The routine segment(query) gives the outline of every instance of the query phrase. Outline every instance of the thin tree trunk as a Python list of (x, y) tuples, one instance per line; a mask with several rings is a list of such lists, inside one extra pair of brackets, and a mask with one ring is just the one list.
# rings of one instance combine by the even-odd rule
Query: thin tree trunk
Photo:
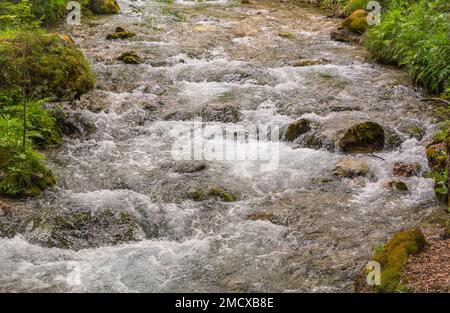
[(23, 115), (22, 117), (23, 121), (23, 132), (22, 145), (24, 149), (26, 145), (26, 141), (27, 123), (27, 119), (26, 115), (27, 113), (26, 106), (26, 102), (25, 87), (22, 87), (22, 93)]

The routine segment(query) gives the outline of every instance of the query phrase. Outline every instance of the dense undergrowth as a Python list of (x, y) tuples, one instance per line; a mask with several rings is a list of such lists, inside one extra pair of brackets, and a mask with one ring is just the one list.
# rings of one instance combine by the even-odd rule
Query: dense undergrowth
[(67, 37), (61, 34), (47, 32), (43, 27), (53, 24), (65, 16), (67, 0), (24, 0), (20, 1), (0, 1), (0, 173), (0, 194), (11, 196), (35, 196), (40, 194), (42, 190), (55, 183), (55, 177), (47, 167), (43, 157), (37, 150), (57, 145), (61, 142), (61, 132), (57, 125), (52, 110), (46, 109), (46, 103), (50, 100), (72, 99), (92, 89), (95, 83), (95, 77), (88, 62), (81, 53)]

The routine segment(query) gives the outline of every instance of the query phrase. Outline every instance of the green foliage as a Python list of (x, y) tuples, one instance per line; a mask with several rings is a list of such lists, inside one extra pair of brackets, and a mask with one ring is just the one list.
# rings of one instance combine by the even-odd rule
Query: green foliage
[(0, 116), (0, 194), (4, 194), (10, 196), (37, 196), (47, 187), (55, 184), (55, 179), (51, 171), (47, 169), (42, 156), (33, 149), (31, 137), (27, 137), (25, 148), (22, 145), (22, 121), (17, 118), (9, 116)]
[(447, 0), (420, 0), (413, 2), (396, 0), (391, 2), (389, 9), (382, 17), (382, 23), (369, 31), (366, 42), (368, 48), (376, 58), (380, 61), (405, 67), (418, 82), (436, 93), (441, 93), (450, 88), (449, 82), (450, 68), (450, 26), (447, 5)]
[[(57, 126), (55, 118), (52, 116), (52, 112), (44, 108), (44, 106), (47, 99), (28, 101), (26, 103), (27, 138), (30, 139), (32, 144), (43, 148), (59, 144), (61, 141), (61, 132)], [(0, 99), (6, 100), (3, 105), (0, 105), (0, 116), (6, 119), (21, 119), (22, 117), (23, 106), (22, 99), (15, 92), (10, 95), (5, 95), (5, 92), (0, 91)]]
[(44, 25), (48, 26), (53, 24), (62, 19), (66, 16), (67, 12), (67, 8), (66, 7), (69, 0), (31, 0), (32, 6), (32, 12)]
[(35, 29), (39, 27), (39, 23), (36, 19), (32, 12), (32, 8), (30, 3), (28, 0), (24, 0), (16, 4), (9, 1), (0, 1), (0, 31), (7, 31), (21, 29)]

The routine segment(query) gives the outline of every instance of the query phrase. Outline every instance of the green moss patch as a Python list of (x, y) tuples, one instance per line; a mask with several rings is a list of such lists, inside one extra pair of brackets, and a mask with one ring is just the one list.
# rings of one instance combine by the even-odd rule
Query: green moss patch
[(87, 6), (87, 8), (91, 10), (93, 13), (100, 14), (116, 14), (120, 13), (120, 8), (116, 1), (117, 0), (90, 0)]
[(423, 250), (426, 243), (423, 233), (418, 229), (410, 229), (395, 233), (393, 236), (383, 248), (377, 250), (372, 260), (380, 263), (381, 267), (381, 285), (375, 287), (375, 292), (394, 292), (403, 290), (405, 286), (401, 286), (401, 275), (403, 270), (410, 255), (416, 254)]
[(122, 53), (117, 59), (127, 64), (137, 64), (141, 63), (141, 58), (133, 51), (129, 51)]
[[(79, 96), (93, 89), (95, 82), (95, 76), (83, 54), (70, 43), (61, 38), (60, 34), (48, 34), (42, 31), (7, 33), (0, 36), (0, 66), (2, 70), (0, 76), (0, 89), (4, 89), (23, 85), (25, 82), (28, 86), (28, 92), (32, 98), (53, 97), (60, 99), (71, 99)], [(26, 69), (25, 75), (20, 69)]]
[(190, 193), (189, 196), (192, 200), (197, 201), (203, 201), (208, 199), (215, 198), (219, 199), (225, 202), (234, 202), (237, 200), (237, 196), (226, 190), (221, 187), (212, 187), (212, 188), (204, 190), (198, 190)]
[(355, 125), (347, 130), (342, 138), (339, 142), (340, 148), (345, 152), (356, 152), (371, 153), (375, 151), (379, 151), (383, 149), (385, 142), (385, 135), (383, 127), (376, 123), (372, 122), (366, 122)]

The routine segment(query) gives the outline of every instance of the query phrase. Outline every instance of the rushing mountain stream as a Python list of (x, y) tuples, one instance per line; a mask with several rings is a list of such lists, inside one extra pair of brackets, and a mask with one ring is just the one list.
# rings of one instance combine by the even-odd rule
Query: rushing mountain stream
[[(368, 260), (375, 246), (394, 232), (410, 226), (427, 225), (442, 209), (434, 194), (432, 180), (421, 176), (400, 177), (410, 191), (393, 190), (387, 187), (394, 178), (393, 169), (395, 162), (420, 163), (422, 173), (428, 169), (425, 148), (434, 131), (430, 103), (422, 101), (423, 91), (413, 85), (404, 71), (370, 61), (364, 47), (330, 40), (330, 32), (340, 22), (316, 8), (294, 3), (270, 3), (242, 4), (225, 0), (200, 2), (178, 1), (170, 5), (162, 2), (121, 0), (122, 14), (83, 19), (80, 26), (62, 26), (58, 31), (70, 34), (91, 62), (97, 75), (97, 88), (73, 103), (62, 103), (67, 130), (63, 145), (47, 153), (46, 157), (58, 180), (57, 186), (48, 190), (40, 197), (19, 202), (26, 217), (35, 214), (26, 229), (12, 239), (0, 239), (0, 291), (170, 292), (227, 292), (352, 291), (355, 277)], [(173, 151), (190, 142), (194, 116), (202, 118), (196, 143), (204, 147), (218, 140), (216, 132), (249, 130), (246, 137), (227, 136), (222, 145), (225, 150), (254, 151), (258, 147), (276, 158), (270, 164), (264, 158), (184, 160)], [(379, 123), (389, 134), (385, 150), (372, 154), (344, 154), (336, 143), (342, 133), (353, 125), (368, 121)], [(294, 122), (300, 118), (309, 120), (308, 131), (292, 142), (268, 139), (251, 130), (267, 126), (278, 127)], [(350, 178), (340, 177), (334, 171), (336, 163), (345, 159), (363, 161), (361, 166), (368, 166), (367, 175)], [(133, 51), (141, 57), (141, 64), (126, 64), (115, 59), (125, 51)], [(132, 38), (113, 40), (105, 38), (118, 27), (137, 34)]]

